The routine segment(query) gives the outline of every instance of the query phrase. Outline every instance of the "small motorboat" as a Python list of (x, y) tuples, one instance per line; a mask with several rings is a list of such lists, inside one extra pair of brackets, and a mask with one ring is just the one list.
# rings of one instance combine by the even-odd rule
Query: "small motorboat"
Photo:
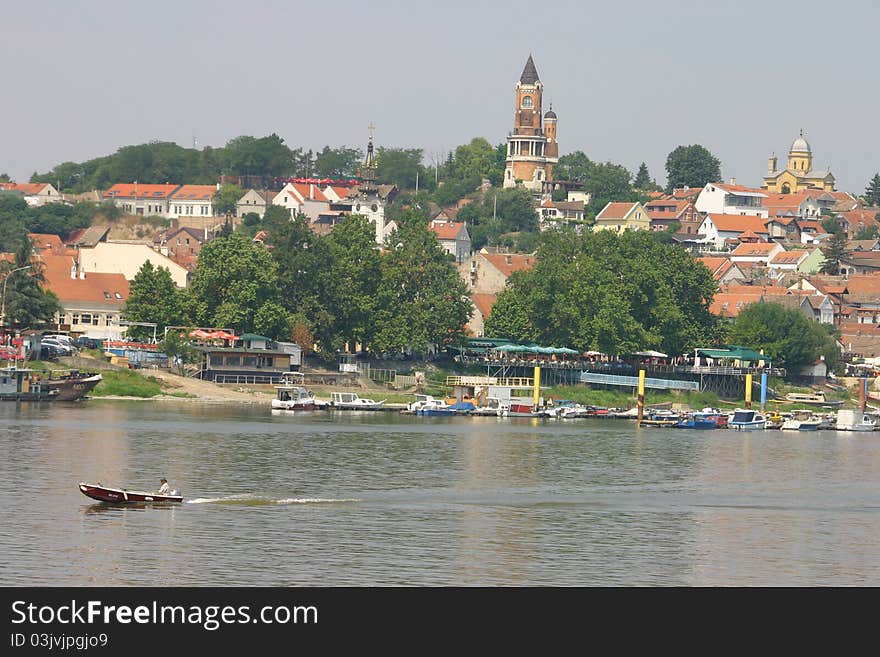
[(676, 427), (686, 429), (714, 429), (718, 428), (717, 420), (715, 415), (710, 413), (696, 412), (690, 412), (677, 423)]
[(762, 430), (766, 430), (767, 421), (764, 415), (754, 410), (748, 409), (736, 409), (728, 421), (728, 427), (741, 431)]
[(310, 411), (323, 407), (323, 404), (315, 399), (314, 393), (303, 386), (288, 384), (276, 385), (276, 398), (271, 401), (271, 409), (278, 410), (294, 411), (301, 410)]
[(172, 490), (170, 494), (165, 495), (153, 492), (136, 491), (105, 486), (100, 483), (92, 484), (80, 482), (79, 490), (89, 498), (103, 502), (124, 504), (132, 502), (169, 503), (181, 503), (184, 497), (177, 492)]
[(384, 410), (384, 404), (386, 400), (376, 401), (365, 398), (360, 398), (357, 393), (349, 392), (332, 392), (330, 405), (332, 409), (345, 410)]

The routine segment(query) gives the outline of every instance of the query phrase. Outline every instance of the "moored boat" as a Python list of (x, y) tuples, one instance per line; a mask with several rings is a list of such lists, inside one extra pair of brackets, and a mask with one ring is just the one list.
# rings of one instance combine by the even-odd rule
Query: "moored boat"
[(710, 413), (696, 412), (689, 412), (684, 418), (680, 419), (676, 426), (685, 429), (698, 429), (705, 430), (718, 428), (717, 421), (715, 415)]
[(271, 401), (271, 408), (274, 410), (299, 411), (311, 411), (323, 406), (323, 404), (317, 401), (313, 393), (303, 386), (291, 385), (280, 385), (275, 386), (276, 392), (276, 398)]
[(137, 491), (105, 486), (100, 483), (92, 484), (80, 482), (79, 489), (86, 497), (103, 502), (123, 504), (137, 502), (142, 503), (146, 502), (155, 503), (177, 503), (182, 502), (184, 496), (177, 494), (177, 491), (170, 491), (175, 494), (161, 494), (153, 492)]
[(839, 431), (875, 431), (877, 428), (877, 422), (875, 417), (868, 413), (859, 410), (845, 409), (840, 409), (837, 414), (835, 429)]
[(365, 398), (360, 398), (357, 393), (347, 392), (332, 392), (330, 404), (332, 408), (340, 410), (382, 410), (385, 400), (377, 401)]
[(755, 410), (749, 409), (736, 409), (728, 421), (728, 427), (739, 431), (762, 430), (766, 429), (767, 420), (764, 415)]
[(101, 374), (81, 373), (77, 370), (72, 370), (62, 373), (55, 373), (16, 367), (0, 368), (0, 400), (11, 401), (76, 401), (86, 396), (102, 379)]

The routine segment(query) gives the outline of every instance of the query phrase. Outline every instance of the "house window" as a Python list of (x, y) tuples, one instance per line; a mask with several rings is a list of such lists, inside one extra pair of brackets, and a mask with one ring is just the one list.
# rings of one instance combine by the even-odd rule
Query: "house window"
[(72, 325), (79, 324), (79, 320), (80, 318), (78, 313), (73, 313), (72, 316), (71, 323)]
[(109, 292), (105, 291), (103, 293), (105, 299), (111, 299), (111, 296)]
[(81, 317), (81, 323), (84, 324), (91, 324), (92, 322), (92, 315), (90, 314), (82, 314)]
[(114, 293), (116, 299), (119, 300), (123, 299), (122, 298), (121, 294), (117, 292)]
[(92, 325), (96, 325), (95, 326), (99, 325), (99, 315), (95, 314), (92, 318)]

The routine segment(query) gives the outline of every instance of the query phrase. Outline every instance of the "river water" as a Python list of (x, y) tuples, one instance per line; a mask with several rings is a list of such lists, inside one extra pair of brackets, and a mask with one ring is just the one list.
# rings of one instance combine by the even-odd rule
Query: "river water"
[[(857, 586), (880, 584), (880, 433), (692, 431), (638, 428), (628, 420), (552, 420), (477, 418), (425, 418), (387, 413), (324, 412), (278, 416), (265, 407), (211, 405), (188, 402), (126, 402), (93, 400), (75, 404), (0, 404), (1, 477), (6, 491), (0, 510), (0, 584), (15, 586), (370, 586), (374, 585)], [(81, 480), (152, 491), (163, 475), (185, 495), (185, 503), (168, 507), (107, 507), (85, 498), (76, 487)]]

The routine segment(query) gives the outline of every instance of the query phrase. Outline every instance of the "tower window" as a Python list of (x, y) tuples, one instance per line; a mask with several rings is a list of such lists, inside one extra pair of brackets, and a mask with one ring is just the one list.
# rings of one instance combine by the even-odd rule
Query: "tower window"
[(522, 103), (522, 107), (527, 109), (533, 107), (533, 104), (532, 97), (527, 95), (523, 97)]

